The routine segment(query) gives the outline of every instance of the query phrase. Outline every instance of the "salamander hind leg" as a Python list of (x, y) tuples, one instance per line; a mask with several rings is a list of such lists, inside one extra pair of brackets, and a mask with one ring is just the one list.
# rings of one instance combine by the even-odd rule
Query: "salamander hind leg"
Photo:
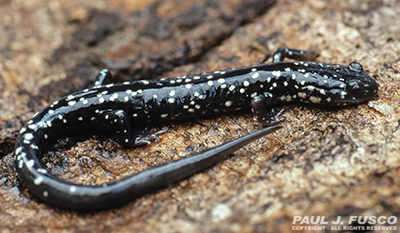
[(147, 129), (144, 130), (138, 131), (136, 131), (137, 135), (135, 139), (134, 144), (133, 146), (150, 145), (151, 143), (151, 141), (160, 141), (160, 138), (157, 136), (166, 132), (165, 130), (160, 130), (154, 133), (149, 134), (145, 131), (147, 131)]
[(284, 121), (286, 119), (283, 117), (281, 117), (281, 115), (285, 110), (285, 108), (282, 109), (278, 111), (273, 108), (272, 107), (269, 111), (267, 108), (270, 104), (269, 98), (268, 98), (263, 95), (260, 95), (253, 98), (250, 105), (253, 113), (258, 122), (259, 122), (265, 126), (269, 126), (278, 124)]
[(104, 69), (100, 71), (96, 78), (95, 85), (94, 83), (94, 88), (95, 88), (99, 87), (108, 83), (110, 83), (112, 76), (109, 70), (105, 69)]

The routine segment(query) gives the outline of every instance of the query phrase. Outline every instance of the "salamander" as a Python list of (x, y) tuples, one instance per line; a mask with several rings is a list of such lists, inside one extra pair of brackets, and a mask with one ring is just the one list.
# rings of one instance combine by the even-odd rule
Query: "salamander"
[[(61, 208), (76, 210), (98, 210), (116, 207), (148, 193), (167, 186), (212, 166), (218, 162), (229, 157), (231, 153), (258, 138), (282, 128), (280, 124), (284, 119), (280, 115), (283, 111), (270, 110), (274, 106), (290, 102), (311, 103), (323, 106), (343, 106), (361, 103), (376, 96), (378, 91), (378, 83), (365, 73), (360, 63), (352, 62), (347, 66), (303, 61), (284, 62), (285, 57), (297, 60), (309, 60), (316, 56), (314, 50), (300, 50), (284, 48), (278, 48), (274, 54), (272, 63), (167, 79), (147, 81), (143, 80), (118, 84), (108, 83), (111, 75), (107, 69), (101, 71), (93, 88), (80, 91), (52, 103), (34, 115), (20, 131), (15, 147), (15, 165), (20, 181), (34, 195), (41, 200)], [(179, 160), (148, 169), (118, 181), (96, 185), (80, 185), (67, 182), (50, 173), (41, 162), (41, 157), (59, 139), (85, 133), (106, 135), (115, 138), (122, 146), (131, 147), (150, 143), (158, 134), (144, 135), (143, 129), (157, 123), (163, 124), (173, 121), (229, 112), (239, 110), (252, 110), (258, 121), (262, 122), (266, 127), (260, 130), (222, 145)]]

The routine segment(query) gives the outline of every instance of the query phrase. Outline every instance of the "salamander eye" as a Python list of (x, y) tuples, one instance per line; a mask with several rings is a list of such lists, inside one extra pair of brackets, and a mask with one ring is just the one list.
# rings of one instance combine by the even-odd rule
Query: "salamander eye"
[(363, 71), (363, 68), (361, 64), (357, 62), (351, 62), (348, 66), (348, 68), (352, 71), (359, 73)]

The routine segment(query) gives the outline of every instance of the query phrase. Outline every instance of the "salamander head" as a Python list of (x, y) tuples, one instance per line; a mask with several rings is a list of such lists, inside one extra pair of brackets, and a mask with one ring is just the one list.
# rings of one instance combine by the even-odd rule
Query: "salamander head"
[(357, 104), (363, 102), (372, 98), (377, 95), (379, 86), (377, 82), (364, 72), (363, 68), (360, 63), (356, 62), (352, 62), (347, 66), (340, 66), (337, 72), (340, 77), (338, 75), (339, 81), (344, 83), (346, 87), (342, 88), (340, 87), (343, 86), (339, 84), (339, 88), (335, 90), (335, 85), (330, 91), (336, 98), (336, 105)]
[(365, 73), (361, 65), (357, 62), (351, 62), (348, 66), (336, 65), (330, 65), (318, 63), (306, 63), (308, 73), (304, 74), (298, 78), (299, 89), (300, 89), (298, 94), (301, 102), (310, 102), (328, 106), (343, 106), (361, 103), (370, 99), (377, 95), (379, 86), (377, 82)]

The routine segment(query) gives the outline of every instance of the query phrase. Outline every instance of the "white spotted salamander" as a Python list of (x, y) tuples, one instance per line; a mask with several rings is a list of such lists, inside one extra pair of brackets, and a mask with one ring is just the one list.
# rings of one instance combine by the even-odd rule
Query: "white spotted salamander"
[[(70, 95), (51, 104), (33, 116), (21, 130), (15, 146), (15, 166), (21, 182), (28, 188), (30, 192), (43, 201), (62, 208), (77, 210), (96, 210), (110, 208), (123, 204), (152, 191), (162, 188), (212, 166), (218, 162), (229, 157), (232, 152), (265, 135), (282, 128), (278, 123), (284, 120), (274, 111), (267, 111), (267, 107), (292, 102), (309, 102), (323, 106), (342, 106), (361, 103), (375, 96), (378, 91), (378, 84), (364, 72), (362, 66), (355, 61), (346, 66), (302, 61), (290, 62), (282, 62), (285, 57), (301, 60), (311, 60), (315, 54), (311, 49), (307, 51), (283, 48), (278, 48), (274, 54), (273, 63), (213, 72), (156, 81), (140, 81), (118, 84), (105, 84), (105, 80), (111, 76), (107, 70), (101, 71), (94, 87)], [(265, 124), (266, 128), (222, 145), (183, 159), (148, 169), (116, 182), (92, 186), (69, 183), (58, 178), (48, 172), (40, 160), (42, 156), (58, 139), (81, 134), (85, 132), (108, 135), (116, 138), (121, 145), (130, 147), (148, 143), (158, 135), (142, 135), (139, 130), (156, 123), (192, 118), (226, 112), (238, 111), (242, 109), (252, 109), (257, 119)]]

